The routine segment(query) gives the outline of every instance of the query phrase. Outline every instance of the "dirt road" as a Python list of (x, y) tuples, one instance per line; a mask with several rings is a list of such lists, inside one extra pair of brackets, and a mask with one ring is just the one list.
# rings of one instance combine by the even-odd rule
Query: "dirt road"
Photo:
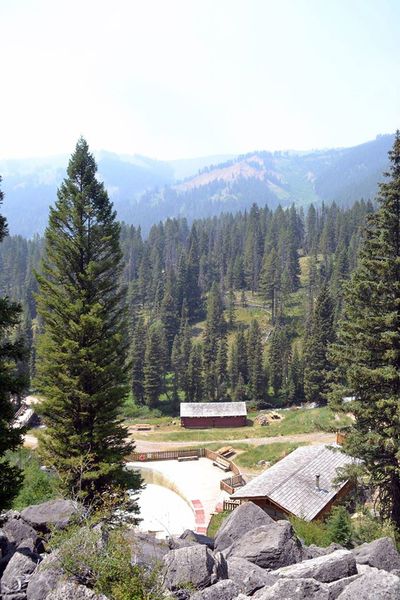
[[(281, 442), (281, 443), (300, 442), (311, 444), (334, 443), (337, 437), (334, 433), (318, 432), (313, 433), (297, 434), (290, 435), (259, 438), (249, 438), (234, 440), (214, 440), (208, 443), (217, 443), (223, 445), (235, 445), (235, 443), (244, 443), (257, 446)], [(194, 447), (198, 445), (208, 444), (205, 442), (188, 441), (182, 442), (177, 442), (141, 440), (135, 440), (136, 452), (153, 452), (188, 447)], [(135, 431), (131, 430), (130, 433), (134, 440)]]

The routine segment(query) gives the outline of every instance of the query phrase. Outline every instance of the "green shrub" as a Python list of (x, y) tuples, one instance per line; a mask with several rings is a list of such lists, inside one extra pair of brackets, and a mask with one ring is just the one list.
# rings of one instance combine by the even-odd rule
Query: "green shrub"
[(353, 530), (351, 520), (349, 514), (344, 506), (335, 506), (332, 510), (327, 520), (326, 524), (330, 537), (331, 541), (342, 545), (343, 546), (348, 548), (353, 546), (352, 540), (353, 536)]
[(327, 525), (321, 521), (316, 521), (308, 522), (302, 519), (293, 516), (290, 520), (296, 534), (304, 543), (307, 546), (314, 544), (320, 547), (328, 547), (332, 540)]
[(382, 521), (367, 510), (362, 510), (357, 513), (357, 517), (352, 519), (353, 537), (355, 544), (361, 544), (366, 542), (370, 542), (381, 537), (391, 537), (394, 541), (398, 543), (398, 535), (396, 534), (396, 530), (393, 524), (389, 521)]
[(12, 453), (10, 460), (13, 463), (19, 465), (23, 472), (23, 483), (19, 493), (14, 500), (12, 507), (15, 510), (21, 510), (30, 505), (41, 503), (58, 496), (58, 482), (57, 477), (41, 470), (39, 461), (35, 452), (25, 449), (21, 449)]
[(95, 528), (88, 521), (84, 526), (76, 524), (61, 532), (54, 532), (49, 543), (50, 548), (58, 550), (58, 558), (60, 565), (67, 575), (92, 589), (97, 593), (104, 594), (111, 600), (162, 600), (164, 597), (161, 584), (160, 569), (156, 566), (151, 569), (132, 564), (131, 549), (126, 537), (126, 532), (125, 528), (106, 529), (100, 526)]

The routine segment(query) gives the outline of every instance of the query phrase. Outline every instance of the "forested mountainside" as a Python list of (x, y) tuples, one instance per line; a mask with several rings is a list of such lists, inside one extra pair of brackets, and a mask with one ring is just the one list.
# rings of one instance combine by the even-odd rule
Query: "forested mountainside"
[[(234, 158), (221, 156), (181, 161), (158, 161), (138, 156), (122, 156), (106, 152), (100, 153), (97, 158), (100, 178), (104, 181), (118, 214), (119, 219), (142, 228), (146, 235), (153, 224), (170, 217), (186, 217), (190, 223), (194, 220), (227, 212), (249, 209), (254, 202), (274, 208), (279, 205), (288, 206), (294, 203), (298, 206), (335, 202), (346, 207), (360, 198), (369, 199), (375, 196), (378, 182), (387, 166), (387, 153), (393, 143), (393, 135), (382, 135), (372, 141), (350, 148), (320, 150), (305, 153), (287, 152), (254, 152)], [(47, 221), (48, 207), (54, 203), (57, 188), (65, 174), (66, 157), (59, 157), (46, 160), (20, 161), (0, 161), (5, 197), (4, 210), (11, 232), (29, 237), (36, 233), (42, 233)]]
[[(197, 220), (190, 227), (186, 219), (169, 219), (152, 227), (147, 238), (143, 239), (140, 228), (123, 224), (121, 234), (124, 263), (122, 278), (130, 321), (127, 334), (131, 352), (131, 383), (133, 402), (155, 408), (165, 398), (175, 407), (180, 398), (190, 401), (204, 400), (245, 399), (261, 404), (283, 405), (321, 399), (325, 392), (326, 372), (330, 367), (326, 354), (327, 345), (334, 339), (336, 326), (342, 307), (342, 285), (356, 265), (361, 227), (367, 214), (374, 210), (370, 202), (359, 201), (347, 209), (334, 203), (317, 208), (312, 205), (305, 211), (295, 207), (272, 209), (254, 204), (249, 211)], [(0, 295), (6, 294), (22, 303), (24, 312), (21, 328), (32, 350), (29, 364), (20, 365), (31, 377), (35, 371), (35, 340), (41, 325), (36, 313), (35, 296), (37, 285), (33, 272), (40, 269), (43, 241), (39, 236), (29, 241), (20, 236), (9, 236), (0, 245)]]

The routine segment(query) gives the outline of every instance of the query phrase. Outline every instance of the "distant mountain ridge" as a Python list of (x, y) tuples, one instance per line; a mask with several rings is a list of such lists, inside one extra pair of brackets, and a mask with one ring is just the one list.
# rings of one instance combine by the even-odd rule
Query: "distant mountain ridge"
[[(267, 204), (272, 208), (293, 203), (297, 205), (334, 201), (344, 206), (362, 198), (373, 198), (377, 191), (377, 186), (388, 163), (387, 154), (393, 143), (394, 135), (380, 135), (374, 140), (354, 147), (303, 152), (272, 152), (258, 151), (239, 156), (223, 155), (171, 161), (157, 160), (138, 155), (131, 156), (102, 151), (96, 154), (99, 175), (104, 181), (120, 219), (132, 224), (141, 225), (144, 231), (148, 231), (152, 224), (169, 217), (185, 217), (191, 219), (215, 215), (223, 211), (234, 211), (248, 208), (252, 203)], [(11, 160), (0, 161), (0, 173), (3, 178), (2, 188), (6, 195), (3, 211), (8, 220), (10, 232), (28, 237), (44, 231), (48, 217), (48, 208), (55, 201), (57, 188), (65, 175), (69, 156), (62, 155), (41, 159)]]

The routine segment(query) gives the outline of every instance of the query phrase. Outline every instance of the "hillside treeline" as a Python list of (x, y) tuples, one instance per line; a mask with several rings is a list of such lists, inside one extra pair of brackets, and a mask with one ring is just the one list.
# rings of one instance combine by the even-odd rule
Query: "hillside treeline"
[[(147, 238), (143, 239), (139, 228), (122, 224), (120, 241), (124, 256), (124, 268), (121, 281), (128, 310), (132, 395), (134, 403), (155, 407), (166, 398), (173, 406), (183, 399), (190, 401), (232, 399), (284, 405), (305, 401), (324, 401), (330, 366), (325, 350), (333, 338), (342, 307), (342, 285), (356, 265), (362, 225), (366, 214), (373, 211), (372, 203), (361, 201), (346, 209), (333, 205), (304, 209), (261, 208), (254, 204), (249, 211), (197, 220), (190, 227), (185, 219), (169, 219), (152, 227)], [(21, 369), (33, 377), (35, 373), (35, 339), (42, 326), (36, 312), (35, 297), (37, 286), (34, 271), (39, 271), (44, 241), (39, 237), (27, 240), (19, 236), (9, 236), (0, 245), (0, 292), (22, 303), (24, 317), (19, 328), (31, 350), (30, 359), (21, 365)]]

